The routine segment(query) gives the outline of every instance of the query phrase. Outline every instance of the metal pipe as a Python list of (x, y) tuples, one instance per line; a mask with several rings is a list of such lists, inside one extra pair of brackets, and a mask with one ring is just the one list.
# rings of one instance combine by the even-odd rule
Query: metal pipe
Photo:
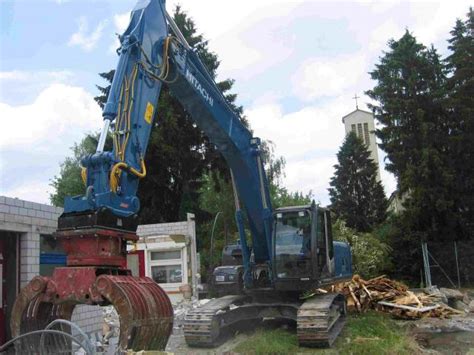
[(257, 158), (257, 163), (259, 175), (260, 189), (261, 196), (263, 205), (263, 208), (268, 208), (267, 196), (266, 196), (264, 179), (263, 164), (260, 155), (258, 155)]
[(234, 177), (232, 169), (230, 169), (231, 178), (232, 186), (233, 190), (235, 207), (236, 211), (240, 210), (240, 204), (238, 195), (237, 191)]
[(461, 288), (461, 283), (460, 274), (459, 265), (458, 254), (457, 243), (455, 240), (454, 243), (455, 258), (456, 264), (457, 275), (458, 283), (458, 288)]
[(104, 118), (104, 125), (101, 132), (99, 139), (98, 145), (97, 146), (96, 153), (100, 153), (104, 151), (104, 147), (110, 124), (110, 120), (106, 118), (105, 120)]
[(210, 256), (211, 266), (213, 266), (214, 265), (213, 260), (214, 239), (214, 232), (216, 224), (218, 218), (222, 213), (220, 210), (216, 215), (214, 219), (213, 225), (211, 233), (211, 241), (210, 252)]

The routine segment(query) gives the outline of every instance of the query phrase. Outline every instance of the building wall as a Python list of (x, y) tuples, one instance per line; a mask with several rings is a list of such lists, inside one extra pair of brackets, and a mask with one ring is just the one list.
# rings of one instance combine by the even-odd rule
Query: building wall
[[(62, 209), (53, 206), (6, 197), (0, 195), (0, 231), (14, 232), (20, 234), (20, 250), (19, 275), (20, 287), (24, 287), (32, 279), (40, 273), (40, 235), (50, 235), (56, 230), (58, 218), (63, 211)], [(91, 306), (81, 305), (74, 310), (73, 319), (84, 330), (89, 333), (101, 332), (102, 328), (102, 309), (98, 306)]]
[[(372, 113), (360, 110), (357, 109), (351, 113), (343, 117), (343, 122), (345, 126), (345, 130), (346, 134), (347, 134), (353, 130), (353, 127), (355, 127), (355, 132), (360, 139), (366, 144), (371, 154), (372, 159), (377, 165), (379, 167), (378, 148), (376, 142), (375, 129), (374, 118)], [(364, 124), (367, 124), (368, 129), (368, 133), (369, 145), (366, 141), (364, 128)], [(380, 181), (380, 167), (378, 170), (378, 177)], [(360, 133), (359, 127), (363, 128)]]

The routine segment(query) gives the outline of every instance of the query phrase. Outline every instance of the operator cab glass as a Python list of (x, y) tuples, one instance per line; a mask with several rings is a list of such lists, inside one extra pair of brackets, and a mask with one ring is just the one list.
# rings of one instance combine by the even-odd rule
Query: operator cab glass
[(275, 214), (275, 260), (276, 274), (277, 278), (299, 278), (310, 277), (312, 272), (311, 253), (311, 213), (307, 210), (300, 210), (298, 211), (291, 211), (279, 212)]

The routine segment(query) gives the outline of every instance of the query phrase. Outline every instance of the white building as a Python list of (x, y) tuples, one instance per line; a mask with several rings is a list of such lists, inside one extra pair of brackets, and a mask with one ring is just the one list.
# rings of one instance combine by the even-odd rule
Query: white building
[(179, 222), (139, 225), (136, 233), (140, 238), (134, 247), (128, 246), (132, 252), (128, 256), (128, 267), (132, 270), (132, 274), (150, 277), (162, 287), (168, 295), (173, 304), (183, 299), (187, 289), (197, 296), (197, 287), (200, 280), (199, 273), (200, 268), (199, 257), (196, 251), (196, 236), (194, 216), (188, 212), (186, 221)]
[(381, 180), (380, 175), (379, 161), (378, 154), (378, 148), (376, 142), (374, 119), (373, 114), (367, 111), (359, 110), (361, 109), (356, 108), (356, 110), (344, 116), (342, 120), (345, 126), (345, 131), (347, 135), (350, 132), (354, 132), (366, 145), (371, 154), (372, 160), (377, 164), (378, 180)]

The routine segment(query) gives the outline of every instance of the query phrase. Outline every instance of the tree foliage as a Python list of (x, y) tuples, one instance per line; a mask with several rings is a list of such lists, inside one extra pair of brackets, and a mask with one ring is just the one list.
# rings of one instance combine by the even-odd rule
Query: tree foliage
[(385, 224), (384, 236), (393, 248), (393, 259), (397, 276), (418, 284), (422, 267), (420, 242), (424, 240), (446, 243), (450, 240), (472, 239), (474, 215), (474, 116), (473, 112), (474, 72), (474, 24), (472, 7), (465, 21), (457, 20), (448, 41), (450, 53), (443, 61), (433, 47), (428, 48), (417, 42), (416, 38), (408, 31), (398, 40), (389, 40), (389, 50), (383, 54), (375, 68), (370, 74), (377, 84), (366, 93), (377, 102), (372, 108), (381, 127), (376, 133), (381, 142), (380, 147), (387, 152), (387, 167), (397, 178), (399, 193), (403, 195), (404, 200), (402, 213), (389, 219)]
[(384, 220), (386, 216), (387, 201), (381, 183), (377, 177), (377, 166), (370, 157), (370, 153), (362, 141), (351, 131), (346, 137), (337, 155), (338, 162), (335, 166), (336, 171), (330, 182), (330, 187), (329, 192), (332, 205), (332, 209), (336, 214), (338, 218), (342, 218), (347, 224), (347, 226), (361, 232), (365, 232), (369, 231), (376, 225)]
[(446, 70), (439, 55), (433, 47), (428, 48), (417, 42), (415, 37), (407, 31), (398, 41), (392, 40), (388, 43), (390, 50), (384, 54), (375, 70), (369, 74), (378, 84), (366, 93), (379, 103), (371, 106), (377, 119), (383, 126), (375, 132), (381, 141), (380, 147), (386, 151), (388, 160), (387, 169), (396, 175), (400, 192), (406, 194), (404, 219), (415, 237), (427, 240), (456, 235), (458, 231), (457, 208), (454, 197), (453, 185), (456, 172), (450, 161), (450, 124), (445, 105), (446, 87)]
[(334, 223), (333, 230), (334, 239), (348, 243), (351, 247), (352, 256), (353, 272), (360, 275), (364, 278), (371, 278), (392, 270), (393, 265), (391, 260), (392, 248), (377, 235), (373, 233), (361, 233), (349, 228), (344, 220), (339, 219)]
[[(97, 146), (98, 138), (98, 134), (87, 134), (80, 143), (75, 143), (71, 149), (73, 153), (72, 157), (67, 157), (61, 165), (60, 171), (59, 175), (54, 177), (51, 181), (50, 185), (54, 188), (54, 192), (50, 196), (50, 200), (53, 205), (63, 207), (64, 203), (64, 198), (67, 196), (72, 196), (83, 195), (85, 192), (85, 187), (81, 178), (81, 166), (80, 162), (82, 157), (95, 152)], [(112, 143), (110, 137), (106, 141), (105, 148), (110, 150)]]
[(455, 199), (454, 204), (457, 208), (457, 216), (459, 220), (459, 235), (474, 235), (474, 10), (470, 8), (465, 21), (458, 19), (451, 33), (451, 37), (448, 41), (451, 54), (445, 61), (449, 76), (446, 83), (446, 105), (450, 131), (449, 138), (449, 149), (450, 161), (454, 175), (453, 185), (455, 193)]

